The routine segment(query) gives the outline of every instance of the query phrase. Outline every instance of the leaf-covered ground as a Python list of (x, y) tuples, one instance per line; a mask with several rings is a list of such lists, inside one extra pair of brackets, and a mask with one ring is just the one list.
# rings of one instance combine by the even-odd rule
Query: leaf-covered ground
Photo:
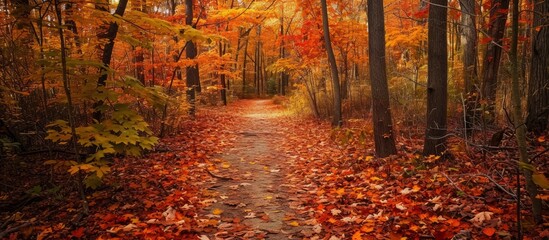
[[(15, 210), (1, 213), (2, 225), (0, 238), (13, 239), (37, 238), (42, 239), (275, 239), (449, 239), (510, 239), (517, 234), (516, 184), (513, 151), (482, 152), (466, 147), (455, 139), (448, 143), (454, 158), (445, 160), (433, 157), (425, 158), (419, 154), (421, 139), (398, 137), (399, 155), (383, 159), (374, 158), (370, 123), (363, 120), (351, 120), (344, 129), (332, 130), (327, 123), (287, 115), (283, 108), (265, 100), (248, 100), (236, 102), (225, 108), (200, 109), (196, 121), (186, 121), (177, 135), (165, 139), (158, 148), (141, 159), (127, 158), (113, 160), (113, 173), (107, 177), (107, 183), (103, 189), (87, 193), (91, 213), (87, 216), (81, 214), (79, 196), (73, 191), (55, 200), (53, 193), (37, 192), (35, 196), (44, 196)], [(528, 198), (523, 196), (522, 219), (526, 239), (540, 239), (549, 233), (540, 226), (536, 228), (532, 223)], [(7, 192), (2, 192), (2, 200), (11, 198)]]

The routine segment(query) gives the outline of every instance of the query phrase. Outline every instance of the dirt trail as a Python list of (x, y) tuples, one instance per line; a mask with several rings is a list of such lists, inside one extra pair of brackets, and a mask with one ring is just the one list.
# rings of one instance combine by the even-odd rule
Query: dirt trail
[(269, 100), (247, 100), (249, 108), (242, 110), (242, 119), (237, 127), (238, 136), (232, 149), (218, 157), (215, 169), (211, 171), (216, 180), (209, 188), (215, 202), (205, 209), (206, 215), (212, 218), (220, 217), (221, 221), (216, 232), (205, 234), (211, 239), (247, 238), (252, 239), (301, 239), (304, 233), (311, 231), (302, 226), (298, 226), (298, 218), (289, 206), (292, 193), (288, 184), (284, 184), (285, 160), (284, 154), (275, 150), (274, 145), (285, 136), (281, 133), (282, 122), (281, 118), (282, 110)]

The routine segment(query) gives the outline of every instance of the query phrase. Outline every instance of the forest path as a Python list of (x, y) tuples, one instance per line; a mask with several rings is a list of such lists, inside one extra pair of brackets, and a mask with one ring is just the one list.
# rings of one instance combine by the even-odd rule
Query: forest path
[(256, 239), (300, 239), (311, 230), (298, 224), (299, 219), (290, 207), (291, 203), (298, 200), (292, 199), (293, 191), (290, 184), (285, 183), (284, 175), (288, 170), (285, 155), (273, 147), (285, 139), (283, 132), (288, 130), (284, 125), (283, 109), (269, 100), (243, 100), (234, 106), (229, 106), (227, 110), (233, 112), (239, 119), (233, 127), (238, 136), (232, 148), (214, 159), (214, 167), (209, 167), (215, 180), (209, 188), (213, 204), (206, 208), (203, 214), (210, 218), (220, 218), (221, 221), (216, 232), (205, 233), (211, 239), (243, 238)]

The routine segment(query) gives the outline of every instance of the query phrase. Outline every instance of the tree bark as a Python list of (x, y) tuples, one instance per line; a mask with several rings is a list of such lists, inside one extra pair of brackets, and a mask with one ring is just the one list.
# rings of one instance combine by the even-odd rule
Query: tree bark
[(477, 40), (476, 25), (475, 4), (475, 0), (459, 0), (462, 12), (461, 19), (461, 41), (463, 52), (463, 70), (465, 105), (465, 121), (464, 126), (467, 132), (469, 132), (475, 122), (475, 109), (477, 108), (478, 98), (477, 83), (478, 85), (477, 58)]
[(331, 71), (332, 79), (333, 101), (334, 104), (333, 109), (333, 113), (332, 126), (338, 127), (342, 126), (341, 101), (340, 89), (340, 85), (337, 65), (331, 42), (329, 28), (327, 6), (326, 0), (321, 0), (321, 4), (322, 18), (325, 46)]
[[(220, 82), (221, 88), (220, 92), (221, 98), (222, 101), (225, 106), (227, 105), (226, 82), (226, 76), (223, 72), (221, 75), (220, 73)], [(222, 58), (225, 53), (226, 49), (226, 44), (225, 44), (220, 41), (219, 44), (219, 54)], [(225, 65), (226, 64), (221, 64), (221, 70), (224, 71)]]
[[(519, 86), (518, 59), (518, 43), (519, 7), (518, 0), (513, 0), (512, 27), (512, 39), (510, 52), (512, 83), (513, 116), (516, 128), (515, 131), (515, 136), (517, 141), (519, 153), (519, 161), (524, 164), (530, 164), (528, 158), (528, 152), (526, 138), (526, 127), (523, 120), (522, 113), (521, 100)], [(524, 168), (523, 171), (526, 182), (526, 189), (532, 202), (532, 213), (535, 221), (538, 225), (542, 223), (542, 209), (541, 200), (537, 197), (538, 193), (536, 184), (533, 181), (532, 174), (533, 174), (532, 170)], [(518, 167), (520, 168), (520, 163)]]
[[(107, 41), (103, 49), (101, 57), (102, 63), (103, 65), (100, 69), (100, 77), (98, 78), (97, 85), (98, 91), (101, 92), (101, 88), (105, 87), (108, 76), (107, 71), (110, 65), (115, 42), (114, 41), (117, 35), (118, 30), (119, 26), (116, 22), (110, 22), (107, 26), (107, 31), (98, 33), (97, 35), (99, 39), (106, 39)], [(104, 104), (103, 100), (100, 100), (94, 103), (94, 108), (93, 119), (98, 122), (102, 121), (103, 116), (101, 108)], [(113, 15), (123, 16), (128, 2), (128, 0), (120, 0), (116, 9)], [(96, 5), (96, 8), (103, 11), (109, 11), (108, 4), (106, 6), (102, 5)]]
[(493, 118), (488, 120), (492, 123), (495, 118), (494, 104), (496, 96), (498, 77), (498, 72), (502, 54), (503, 38), (505, 30), (505, 25), (509, 8), (509, 0), (493, 0), (491, 3), (488, 34), (492, 41), (488, 45), (483, 62), (482, 75), (483, 75), (482, 98), (487, 101), (488, 106), (488, 110)]
[(442, 155), (446, 149), (445, 145), (447, 104), (447, 78), (448, 64), (447, 59), (448, 55), (447, 50), (447, 0), (431, 0), (429, 6), (428, 29), (428, 61), (427, 106), (427, 126), (423, 151), (424, 155)]
[(249, 41), (248, 37), (246, 37), (243, 56), (242, 76), (242, 96), (245, 97), (246, 95), (246, 79), (247, 61), (247, 52)]
[[(144, 85), (142, 86), (146, 86), (145, 81), (144, 56), (144, 51), (142, 47), (138, 49), (134, 49), (134, 55), (135, 77)], [(137, 11), (145, 13), (147, 13), (146, 9), (145, 0), (134, 0), (131, 4), (131, 8), (133, 11)], [(140, 33), (137, 33), (137, 38), (143, 40), (144, 36)]]
[(376, 151), (376, 156), (381, 157), (386, 157), (393, 154), (396, 154), (396, 150), (392, 125), (392, 121), (386, 72), (385, 37), (383, 4), (383, 0), (368, 0), (367, 17), (368, 17), (369, 53), (370, 58), (369, 62), (370, 72), (371, 89), (373, 102), (373, 118), (375, 147)]
[[(190, 105), (189, 111), (189, 115), (194, 117), (195, 115), (196, 108), (195, 104), (196, 92), (199, 92), (199, 77), (198, 64), (193, 66), (186, 66), (186, 83), (187, 89), (186, 93), (187, 95), (187, 99)], [(193, 23), (193, 9), (194, 5), (193, 0), (185, 0), (186, 12), (185, 11), (186, 16), (185, 21), (186, 25), (191, 26), (194, 28)], [(197, 55), (197, 50), (196, 46), (194, 42), (188, 39), (186, 46), (186, 59), (195, 59)]]
[(540, 134), (544, 133), (547, 129), (549, 117), (549, 14), (549, 0), (535, 0), (534, 11), (532, 47), (532, 60), (530, 68), (530, 79), (528, 86), (527, 113), (526, 124), (528, 130)]

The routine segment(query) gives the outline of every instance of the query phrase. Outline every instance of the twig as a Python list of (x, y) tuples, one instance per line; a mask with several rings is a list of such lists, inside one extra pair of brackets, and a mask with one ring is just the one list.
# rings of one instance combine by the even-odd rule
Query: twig
[(457, 185), (450, 177), (443, 172), (441, 174), (447, 178), (453, 186), (461, 192), (462, 192), (472, 199), (474, 200), (481, 199), (480, 197), (476, 197), (469, 194), (464, 191), (458, 186)]
[(531, 158), (529, 162), (532, 163), (534, 159), (535, 159), (541, 156), (547, 152), (549, 151), (549, 148), (548, 148), (543, 151), (537, 154)]
[(4, 237), (13, 232), (19, 231), (18, 230), (26, 227), (31, 225), (31, 224), (29, 221), (18, 226), (10, 228), (2, 232), (0, 232), (0, 239), (4, 238)]
[(217, 178), (223, 180), (234, 180), (233, 178), (220, 176), (216, 175), (207, 169), (205, 169), (208, 174), (215, 178)]
[(504, 192), (516, 199), (517, 198), (516, 194), (513, 193), (508, 191), (508, 190), (495, 181), (493, 178), (485, 174), (474, 174), (477, 176), (482, 176), (487, 178), (500, 189)]

